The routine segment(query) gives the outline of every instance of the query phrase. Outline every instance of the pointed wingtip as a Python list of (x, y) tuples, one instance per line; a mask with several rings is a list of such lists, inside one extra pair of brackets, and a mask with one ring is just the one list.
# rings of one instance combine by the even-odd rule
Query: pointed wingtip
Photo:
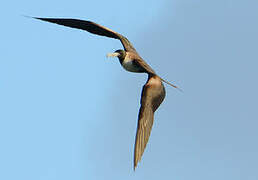
[(133, 171), (135, 172), (137, 166), (138, 165), (134, 163)]
[(44, 18), (32, 16), (26, 15), (21, 15), (26, 18), (30, 18), (34, 19), (43, 20), (43, 21), (48, 19), (49, 18)]
[(134, 173), (137, 167), (138, 162), (135, 158), (135, 155), (134, 157), (133, 166)]
[(36, 19), (41, 20), (43, 20), (43, 18), (36, 17), (32, 16), (24, 15), (20, 15), (26, 18)]
[(20, 15), (26, 18), (34, 18), (34, 17), (26, 15)]
[(133, 163), (133, 169), (135, 173), (138, 163), (141, 161), (140, 159), (138, 160), (135, 159)]

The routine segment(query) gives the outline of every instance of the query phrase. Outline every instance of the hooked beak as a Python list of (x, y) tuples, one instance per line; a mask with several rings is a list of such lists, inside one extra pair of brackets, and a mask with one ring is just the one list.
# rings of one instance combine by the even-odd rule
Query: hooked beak
[(110, 57), (118, 57), (120, 54), (117, 52), (113, 52), (115, 53), (109, 53), (105, 56)]

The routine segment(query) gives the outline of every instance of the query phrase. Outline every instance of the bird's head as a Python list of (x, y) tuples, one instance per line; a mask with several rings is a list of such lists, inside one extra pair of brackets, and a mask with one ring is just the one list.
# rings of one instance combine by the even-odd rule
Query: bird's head
[(109, 53), (108, 52), (107, 57), (117, 57), (122, 60), (125, 58), (126, 54), (127, 53), (123, 50), (119, 49), (120, 50), (117, 50), (113, 53)]

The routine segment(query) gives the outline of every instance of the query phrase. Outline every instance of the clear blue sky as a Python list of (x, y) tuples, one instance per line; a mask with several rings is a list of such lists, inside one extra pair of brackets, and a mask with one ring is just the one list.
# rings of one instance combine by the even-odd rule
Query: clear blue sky
[[(0, 60), (0, 179), (5, 180), (25, 179), (30, 180), (99, 180), (103, 179), (114, 180), (140, 179), (209, 180), (258, 180), (258, 83), (258, 0), (252, 0), (176, 0), (120, 1), (116, 0), (102, 1), (93, 1), (77, 0), (71, 1), (29, 0), (19, 1), (9, 0), (1, 3)], [(117, 59), (106, 59), (106, 54), (122, 47), (119, 41), (93, 35), (89, 33), (23, 17), (23, 15), (46, 17), (67, 17), (91, 20), (106, 26), (127, 36), (144, 59), (164, 78), (178, 85), (184, 90), (184, 94), (166, 85), (167, 97), (155, 115), (155, 121), (150, 139), (142, 160), (135, 172), (133, 172), (133, 149), (141, 89), (146, 80), (146, 75), (129, 73), (122, 69)]]

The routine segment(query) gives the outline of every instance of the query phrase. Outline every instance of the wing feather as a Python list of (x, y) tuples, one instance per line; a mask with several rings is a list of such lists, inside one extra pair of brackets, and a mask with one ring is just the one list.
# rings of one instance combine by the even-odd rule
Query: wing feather
[(110, 29), (93, 22), (84, 20), (75, 19), (57, 18), (46, 18), (32, 17), (39, 20), (40, 20), (49, 22), (65, 26), (73, 28), (75, 28), (87, 31), (91, 33), (112, 38), (119, 39), (121, 42), (123, 46), (126, 51), (131, 51), (136, 52), (135, 48), (133, 46), (127, 38), (120, 34)]
[(134, 169), (135, 169), (142, 156), (147, 144), (151, 131), (154, 119), (154, 113), (156, 110), (160, 105), (164, 99), (165, 97), (165, 89), (161, 80), (158, 76), (154, 75), (155, 76), (149, 75), (148, 81), (147, 82), (143, 87), (142, 93), (141, 96), (141, 106), (139, 112), (138, 118), (138, 122), (134, 151)]

